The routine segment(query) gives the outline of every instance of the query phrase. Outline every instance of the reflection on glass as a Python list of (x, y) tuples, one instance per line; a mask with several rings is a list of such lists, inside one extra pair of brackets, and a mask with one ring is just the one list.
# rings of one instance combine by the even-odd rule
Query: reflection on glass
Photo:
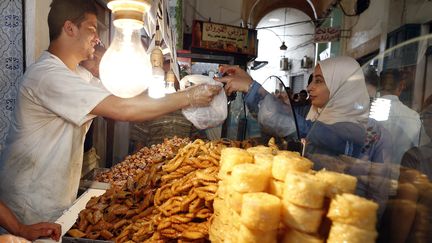
[[(355, 138), (363, 134), (363, 146), (359, 155), (349, 154), (349, 148), (344, 144), (338, 145), (346, 149), (323, 150), (323, 145), (316, 149), (306, 147), (306, 154), (314, 163), (314, 170), (324, 169), (352, 175), (357, 178), (356, 194), (374, 201), (379, 205), (376, 228), (378, 232), (376, 242), (432, 242), (432, 184), (430, 180), (432, 173), (432, 142), (428, 141), (419, 147), (420, 120), (418, 110), (422, 110), (421, 114), (423, 129), (427, 134), (422, 133), (420, 137), (431, 137), (432, 112), (430, 106), (432, 99), (426, 99), (432, 92), (431, 80), (426, 73), (431, 72), (429, 63), (432, 59), (426, 52), (428, 43), (432, 40), (432, 34), (411, 40), (386, 52), (372, 60), (373, 63), (382, 63), (382, 69), (379, 77), (367, 77), (369, 92), (374, 99), (370, 107), (368, 123), (363, 125), (363, 132), (356, 133)], [(408, 64), (404, 61), (406, 53), (401, 50), (413, 49), (418, 51), (418, 62)], [(307, 138), (317, 138), (323, 134), (323, 125), (316, 122), (311, 129)], [(328, 145), (331, 141), (330, 135), (321, 141)], [(337, 103), (336, 96), (331, 96), (330, 99)], [(367, 71), (370, 61), (362, 69)], [(323, 110), (334, 104), (329, 102)], [(345, 134), (342, 132), (333, 132), (332, 135), (339, 134)], [(429, 69), (424, 70), (424, 61)], [(382, 94), (378, 99), (373, 96)], [(342, 81), (342, 86), (348, 84)], [(344, 133), (351, 133), (346, 129)], [(416, 64), (422, 63), (421, 67)], [(333, 153), (340, 150), (338, 154)]]
[(384, 121), (388, 120), (389, 114), (390, 113), (391, 101), (387, 99), (377, 98), (372, 102), (370, 114), (370, 118), (372, 118), (376, 120), (377, 121)]
[(165, 96), (165, 74), (164, 70), (160, 67), (153, 67), (152, 72), (152, 83), (149, 88), (149, 96), (152, 98), (156, 99), (161, 98)]

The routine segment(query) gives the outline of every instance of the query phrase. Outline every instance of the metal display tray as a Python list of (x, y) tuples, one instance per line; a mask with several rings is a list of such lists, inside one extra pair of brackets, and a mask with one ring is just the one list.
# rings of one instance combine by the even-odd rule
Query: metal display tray
[(94, 240), (83, 238), (75, 238), (67, 236), (63, 236), (62, 239), (62, 243), (113, 243), (113, 241), (98, 240)]
[(94, 189), (102, 189), (106, 190), (111, 188), (111, 186), (109, 183), (101, 182), (95, 180), (97, 174), (109, 171), (111, 169), (107, 168), (94, 168), (83, 177), (82, 178), (80, 181), (80, 183), (79, 187), (83, 189), (93, 188)]
[[(95, 243), (100, 242), (111, 242), (109, 241), (95, 241), (87, 239), (83, 239), (75, 238), (69, 236), (65, 236), (66, 232), (71, 229), (75, 222), (78, 217), (80, 211), (84, 209), (87, 203), (92, 197), (96, 197), (104, 194), (107, 190), (99, 189), (93, 189), (91, 188), (87, 190), (77, 199), (75, 201), (70, 208), (66, 209), (63, 213), (55, 222), (61, 225), (62, 235), (61, 242), (85, 242), (83, 243), (91, 242)], [(39, 239), (34, 242), (39, 243), (54, 243), (57, 242), (51, 239)]]

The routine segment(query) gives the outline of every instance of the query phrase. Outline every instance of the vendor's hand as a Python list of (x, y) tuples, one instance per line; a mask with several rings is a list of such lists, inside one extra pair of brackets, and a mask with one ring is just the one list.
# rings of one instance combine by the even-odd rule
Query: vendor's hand
[(228, 95), (235, 91), (248, 92), (249, 90), (250, 85), (253, 81), (252, 79), (246, 71), (242, 69), (238, 66), (234, 66), (222, 65), (219, 68), (219, 72), (223, 74), (225, 76), (221, 78), (215, 78), (215, 80), (220, 82), (225, 83), (225, 90)]
[(221, 91), (222, 87), (217, 85), (202, 84), (200, 85), (193, 86), (185, 90), (187, 97), (189, 101), (190, 107), (197, 107), (208, 106), (213, 99), (214, 96), (218, 94)]
[(29, 225), (21, 225), (19, 232), (18, 231), (19, 236), (23, 237), (29, 240), (33, 241), (39, 238), (44, 237), (48, 237), (56, 241), (59, 241), (61, 233), (61, 227), (59, 224), (53, 223), (42, 222), (40, 223)]

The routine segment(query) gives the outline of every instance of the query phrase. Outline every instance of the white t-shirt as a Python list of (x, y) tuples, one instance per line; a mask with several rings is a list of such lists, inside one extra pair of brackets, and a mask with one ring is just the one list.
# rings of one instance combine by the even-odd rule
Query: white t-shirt
[(390, 133), (392, 137), (393, 151), (392, 162), (396, 164), (400, 164), (403, 154), (411, 148), (419, 145), (419, 136), (421, 128), (421, 122), (419, 114), (402, 103), (397, 96), (393, 95), (385, 95), (380, 98), (391, 100), (391, 106), (388, 119), (384, 121), (380, 121), (383, 125)]
[(30, 67), (24, 75), (22, 85), (19, 90), (18, 97), (10, 132), (0, 162), (0, 198), (16, 213), (20, 220), (27, 224), (43, 221), (54, 221), (69, 207), (76, 198), (79, 184), (83, 155), (83, 145), (86, 133), (94, 116), (89, 114), (92, 109), (110, 94), (91, 73), (79, 66), (76, 73), (72, 71), (57, 57), (45, 51), (37, 62)]

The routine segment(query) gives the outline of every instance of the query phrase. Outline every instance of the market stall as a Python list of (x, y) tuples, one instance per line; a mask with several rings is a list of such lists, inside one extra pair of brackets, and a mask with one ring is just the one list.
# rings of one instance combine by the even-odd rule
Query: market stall
[[(237, 98), (243, 108), (242, 114), (231, 114), (233, 119), (237, 119), (247, 112), (259, 127), (259, 137), (246, 139), (247, 124), (236, 130), (236, 136), (225, 127), (217, 136), (205, 138), (206, 130), (224, 123), (203, 117), (204, 124), (201, 128), (183, 115), (187, 109), (208, 109), (191, 105), (182, 111), (182, 117), (201, 129), (202, 138), (188, 137), (180, 138), (167, 135), (161, 143), (150, 142), (146, 147), (137, 146), (120, 162), (109, 168), (98, 168), (83, 176), (80, 185), (82, 193), (56, 222), (62, 225), (62, 242), (240, 242), (249, 243), (341, 242), (354, 243), (385, 242), (432, 242), (432, 195), (431, 136), (432, 100), (422, 97), (421, 112), (400, 126), (408, 111), (392, 117), (390, 110), (396, 106), (395, 97), (386, 97), (385, 91), (397, 88), (402, 101), (410, 100), (414, 87), (408, 88), (410, 79), (420, 70), (415, 63), (407, 63), (405, 58), (415, 52), (415, 60), (424, 54), (430, 57), (432, 35), (428, 35), (383, 53), (362, 67), (352, 58), (342, 57), (320, 62), (311, 81), (313, 88), (309, 88), (309, 103), (294, 101), (279, 77), (272, 75), (269, 80), (277, 82), (273, 87), (285, 87), (278, 90), (266, 90), (263, 84), (248, 78), (247, 86)], [(209, 60), (208, 54), (244, 53), (241, 70), (248, 76), (248, 62), (257, 56), (257, 34), (255, 30), (207, 21), (194, 21), (195, 33), (191, 54), (185, 56), (194, 59)], [(167, 1), (153, 1), (145, 25), (148, 48), (154, 48), (173, 63), (170, 75), (180, 78), (171, 29), (167, 21)], [(366, 73), (375, 63), (380, 63), (385, 74), (373, 84)], [(160, 141), (166, 123), (160, 122), (155, 130), (146, 133), (148, 141)], [(312, 90), (323, 84), (327, 99), (318, 106), (319, 93)], [(222, 86), (210, 77), (199, 76), (198, 79)], [(410, 124), (420, 125), (414, 136), (410, 136)], [(374, 86), (377, 95), (369, 96), (367, 84)], [(223, 62), (236, 63), (234, 56), (230, 58), (225, 55)], [(163, 66), (158, 58), (152, 68)], [(426, 90), (429, 85), (425, 77), (423, 86)], [(223, 137), (235, 138), (242, 141), (233, 141)], [(229, 106), (225, 98), (222, 107)], [(308, 110), (300, 115), (299, 109)], [(215, 70), (205, 70), (209, 74)], [(208, 115), (213, 111), (205, 110)]]
[[(273, 138), (266, 144), (259, 144), (251, 140), (242, 142), (225, 140), (202, 141), (175, 138), (149, 148), (144, 148), (126, 158), (124, 162), (99, 175), (95, 179), (113, 186), (102, 195), (88, 200), (85, 209), (75, 215), (73, 226), (66, 231), (65, 239), (82, 240), (80, 239), (121, 242), (209, 242), (428, 242), (431, 236), (431, 212), (429, 208), (432, 201), (432, 186), (425, 167), (404, 161), (395, 162), (391, 147), (386, 146), (387, 132), (378, 129), (377, 120), (371, 120), (367, 110), (366, 141), (357, 155), (354, 144), (345, 143), (342, 147), (333, 147), (332, 138), (339, 132), (326, 133), (324, 142), (316, 139), (325, 132), (326, 124), (315, 123), (304, 140), (302, 154), (280, 149)], [(357, 70), (346, 78), (352, 81), (361, 70)], [(339, 92), (352, 83), (342, 82)], [(357, 99), (356, 108), (363, 109)], [(272, 129), (282, 134), (283, 129)], [(357, 139), (356, 134), (348, 134)]]

